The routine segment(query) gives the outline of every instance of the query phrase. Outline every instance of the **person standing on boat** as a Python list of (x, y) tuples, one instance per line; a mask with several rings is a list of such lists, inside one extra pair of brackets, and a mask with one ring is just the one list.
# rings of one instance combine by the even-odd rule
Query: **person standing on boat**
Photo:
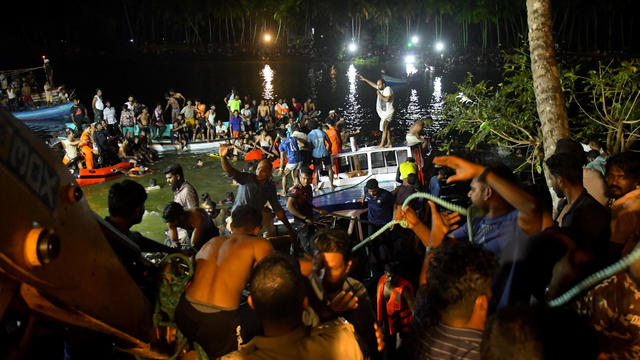
[[(379, 187), (377, 179), (369, 179), (366, 184), (363, 195), (359, 202), (362, 204), (367, 200), (367, 208), (368, 230), (369, 236), (377, 231), (393, 219), (394, 207), (395, 200), (393, 195), (388, 191)], [(378, 263), (372, 265), (375, 267), (391, 260), (391, 249), (385, 240), (389, 239), (389, 232), (385, 232), (379, 237), (383, 238), (378, 247), (374, 249), (374, 256)]]
[(310, 122), (311, 131), (308, 135), (308, 141), (312, 144), (313, 148), (312, 152), (314, 169), (316, 180), (316, 188), (320, 188), (320, 170), (322, 166), (328, 168), (329, 177), (329, 181), (331, 189), (334, 189), (333, 178), (333, 169), (331, 165), (331, 159), (329, 151), (332, 147), (332, 143), (327, 133), (318, 128), (316, 121)]
[(120, 125), (122, 133), (125, 138), (134, 135), (134, 131), (135, 119), (133, 110), (129, 108), (126, 104), (124, 104), (121, 112), (120, 121)]
[(167, 96), (166, 99), (167, 100), (167, 104), (165, 108), (165, 111), (169, 109), (170, 106), (171, 108), (171, 119), (172, 123), (176, 121), (177, 115), (179, 114), (180, 110), (180, 106), (177, 99), (175, 97), (171, 96)]
[(207, 141), (211, 141), (216, 138), (216, 114), (215, 109), (216, 109), (215, 105), (211, 104), (210, 109), (206, 112), (205, 117), (206, 117), (207, 137)]
[[(302, 155), (298, 143), (298, 137), (290, 136), (283, 139), (279, 146), (278, 150), (280, 151), (281, 156), (280, 160), (279, 173), (283, 175), (281, 179), (282, 185), (282, 189), (281, 196), (286, 196), (287, 188), (287, 176), (291, 174), (294, 186), (298, 183), (298, 171), (302, 166)], [(287, 158), (287, 162), (285, 167), (285, 153)]]
[(76, 97), (73, 101), (73, 104), (70, 110), (71, 119), (76, 127), (76, 131), (82, 132), (82, 126), (84, 122), (87, 112), (83, 105), (79, 101)]
[(96, 88), (96, 93), (93, 98), (92, 103), (92, 108), (94, 116), (94, 122), (98, 123), (102, 121), (103, 117), (104, 104), (102, 98), (102, 90), (98, 88), (97, 90)]
[(394, 98), (393, 90), (380, 78), (375, 84), (360, 75), (360, 79), (376, 89), (377, 94), (376, 109), (380, 119), (380, 124), (379, 129), (382, 133), (381, 143), (377, 146), (379, 148), (392, 146), (390, 131), (390, 125), (394, 112), (393, 104)]
[(152, 125), (151, 138), (160, 139), (162, 136), (166, 127), (163, 119), (163, 115), (162, 104), (158, 103), (154, 111), (152, 119)]
[(107, 124), (107, 130), (110, 136), (116, 136), (119, 132), (117, 126), (116, 113), (115, 108), (111, 105), (110, 101), (105, 101), (105, 106), (103, 110), (103, 117)]
[(53, 105), (52, 87), (51, 86), (49, 82), (47, 82), (49, 81), (45, 82), (43, 89), (45, 93), (45, 97), (47, 106), (49, 106)]
[(80, 148), (84, 156), (85, 164), (86, 169), (94, 169), (94, 164), (93, 142), (92, 140), (93, 136), (94, 128), (93, 126), (88, 126), (82, 133), (81, 137)]

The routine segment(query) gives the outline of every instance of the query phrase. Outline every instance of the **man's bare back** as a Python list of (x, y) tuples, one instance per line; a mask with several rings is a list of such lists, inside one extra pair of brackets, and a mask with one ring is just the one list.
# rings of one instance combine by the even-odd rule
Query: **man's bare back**
[(192, 282), (186, 291), (186, 295), (193, 300), (226, 308), (235, 308), (239, 307), (241, 293), (248, 280), (251, 270), (256, 263), (273, 251), (271, 243), (264, 238), (243, 234), (236, 234), (229, 236), (223, 236), (212, 239), (203, 246), (196, 256), (196, 272)]

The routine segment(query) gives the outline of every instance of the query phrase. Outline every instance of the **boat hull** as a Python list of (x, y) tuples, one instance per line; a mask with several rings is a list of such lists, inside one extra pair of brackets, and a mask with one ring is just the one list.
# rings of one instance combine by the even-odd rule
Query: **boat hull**
[(121, 162), (117, 164), (112, 166), (102, 168), (90, 169), (80, 169), (78, 174), (76, 176), (76, 182), (81, 186), (86, 186), (104, 182), (116, 179), (124, 175), (122, 171), (126, 171), (130, 169), (133, 165), (129, 162)]
[(67, 103), (59, 105), (40, 109), (27, 111), (17, 112), (12, 113), (12, 115), (21, 120), (26, 121), (53, 119), (66, 117), (70, 115), (70, 109), (73, 103)]
[(387, 75), (383, 75), (383, 78), (386, 84), (390, 86), (397, 86), (404, 85), (408, 84), (408, 80), (406, 79), (399, 78), (393, 77)]

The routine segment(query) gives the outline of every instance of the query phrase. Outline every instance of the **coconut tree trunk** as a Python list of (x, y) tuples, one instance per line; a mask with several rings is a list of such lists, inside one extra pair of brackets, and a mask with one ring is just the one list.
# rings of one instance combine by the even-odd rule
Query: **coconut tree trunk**
[[(553, 154), (558, 140), (569, 136), (568, 116), (559, 76), (553, 41), (550, 0), (526, 0), (529, 35), (530, 54), (534, 88), (538, 115), (541, 123), (544, 157), (547, 158)], [(547, 183), (550, 187), (551, 182), (547, 171), (545, 171)], [(555, 207), (557, 200), (552, 191)]]

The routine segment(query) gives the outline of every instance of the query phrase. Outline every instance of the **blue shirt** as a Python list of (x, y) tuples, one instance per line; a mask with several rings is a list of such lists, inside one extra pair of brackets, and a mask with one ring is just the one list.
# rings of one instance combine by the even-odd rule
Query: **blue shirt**
[(393, 219), (393, 213), (394, 197), (389, 191), (382, 189), (378, 189), (378, 194), (373, 198), (365, 187), (364, 191), (368, 204), (368, 221), (376, 225), (384, 225)]
[(274, 212), (282, 211), (283, 209), (278, 200), (275, 184), (271, 180), (267, 180), (264, 184), (260, 184), (257, 180), (255, 174), (244, 172), (239, 172), (233, 178), (239, 185), (234, 203), (232, 207), (232, 213), (239, 205), (248, 205), (261, 212), (267, 202), (269, 202)]
[[(497, 301), (497, 307), (498, 309), (509, 304), (513, 279), (517, 264), (524, 259), (526, 250), (528, 246), (529, 237), (520, 227), (517, 221), (518, 211), (515, 209), (505, 214), (492, 218), (474, 218), (472, 227), (473, 229), (473, 239), (474, 243), (483, 245), (488, 250), (495, 254), (499, 263), (499, 268), (498, 272), (501, 276), (496, 276), (500, 283), (494, 282), (493, 288)], [(455, 239), (462, 240), (468, 240), (468, 228), (466, 224), (453, 231), (452, 235)]]
[(297, 138), (293, 137), (294, 136), (289, 136), (282, 141), (279, 147), (279, 151), (282, 152), (284, 151), (286, 153), (288, 160), (288, 164), (297, 164), (301, 160), (301, 156), (297, 141)]
[(242, 119), (243, 118), (239, 117), (232, 116), (230, 120), (230, 124), (232, 132), (233, 131), (241, 131)]
[(429, 193), (435, 196), (439, 196), (440, 189), (440, 185), (438, 180), (436, 176), (432, 176), (429, 183)]
[(312, 144), (313, 148), (312, 153), (313, 158), (323, 158), (329, 156), (329, 153), (327, 149), (326, 144), (327, 143), (331, 144), (328, 135), (323, 131), (319, 129), (315, 129), (310, 132), (307, 136), (308, 141)]

